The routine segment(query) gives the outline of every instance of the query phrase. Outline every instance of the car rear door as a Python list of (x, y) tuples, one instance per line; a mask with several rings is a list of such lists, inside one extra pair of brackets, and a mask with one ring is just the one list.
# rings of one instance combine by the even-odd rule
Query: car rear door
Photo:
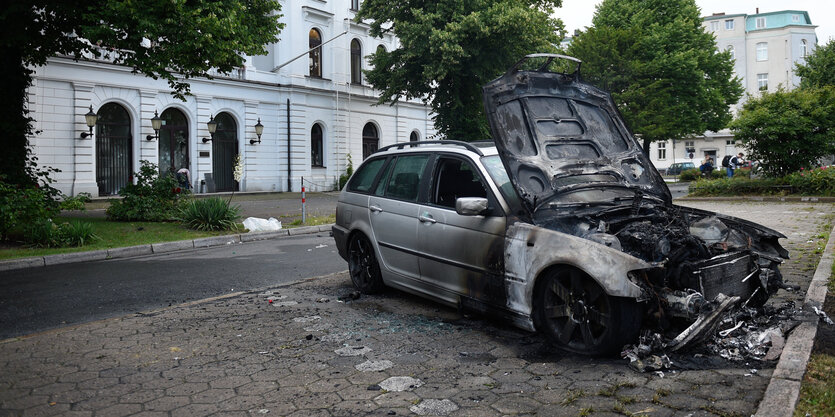
[(374, 239), (378, 245), (383, 267), (401, 276), (415, 280), (419, 280), (419, 268), (416, 256), (418, 217), (420, 207), (417, 202), (430, 154), (400, 154), (388, 165), (375, 190), (369, 198), (368, 210)]
[[(503, 277), (504, 236), (506, 219), (480, 173), (473, 162), (460, 156), (440, 155), (434, 165), (426, 204), (422, 205), (418, 217), (418, 241), (419, 263), (424, 290), (451, 303), (458, 303), (460, 295), (501, 305), (505, 304)], [(455, 200), (461, 197), (477, 197), (488, 198), (490, 208), (487, 214), (471, 216), (459, 215), (455, 209)]]

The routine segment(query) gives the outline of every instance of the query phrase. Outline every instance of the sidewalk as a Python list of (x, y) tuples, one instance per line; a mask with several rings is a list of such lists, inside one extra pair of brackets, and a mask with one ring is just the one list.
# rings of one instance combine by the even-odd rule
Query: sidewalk
[[(774, 371), (770, 366), (751, 372), (758, 364), (708, 366), (704, 369), (648, 374), (632, 372), (625, 360), (592, 358), (549, 350), (539, 337), (490, 320), (462, 316), (455, 310), (394, 291), (352, 300), (350, 279), (343, 273), (149, 312), (67, 328), (0, 342), (0, 414), (83, 415), (295, 415), (462, 415), (485, 416), (534, 413), (541, 415), (618, 414), (630, 413), (657, 416), (751, 415), (761, 401)], [(835, 209), (829, 204), (794, 204), (686, 202), (690, 205), (758, 221), (785, 233), (792, 258), (782, 269), (787, 281), (808, 288), (812, 275), (807, 269), (815, 256), (809, 241)], [(805, 293), (780, 292), (774, 301), (803, 300)]]
[[(147, 255), (189, 249), (224, 245), (232, 243), (269, 239), (283, 236), (331, 230), (331, 225), (307, 226), (287, 228), (290, 223), (302, 219), (302, 210), (301, 193), (226, 193), (220, 193), (221, 198), (232, 198), (232, 203), (239, 205), (242, 220), (248, 217), (270, 218), (275, 217), (286, 227), (278, 232), (234, 234), (189, 240), (166, 242), (102, 250), (0, 260), (0, 272), (10, 270), (51, 265)], [(305, 208), (307, 216), (324, 216), (334, 213), (339, 192), (325, 192), (323, 193), (307, 193)], [(64, 212), (68, 215), (78, 217), (104, 218), (107, 201), (102, 199), (90, 203), (88, 210)]]

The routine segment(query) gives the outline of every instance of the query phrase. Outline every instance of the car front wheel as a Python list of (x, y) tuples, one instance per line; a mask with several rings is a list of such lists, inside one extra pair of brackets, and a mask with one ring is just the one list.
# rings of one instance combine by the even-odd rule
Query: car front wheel
[(354, 286), (361, 292), (365, 294), (372, 294), (381, 291), (384, 287), (379, 266), (375, 256), (373, 247), (368, 238), (361, 234), (357, 234), (349, 241), (348, 253), (349, 273)]
[(534, 318), (536, 327), (550, 342), (572, 352), (591, 355), (608, 355), (620, 352), (624, 345), (635, 341), (640, 330), (642, 310), (637, 302), (632, 299), (610, 296), (590, 277), (581, 271), (573, 268), (561, 268), (547, 273), (537, 287), (534, 308)]

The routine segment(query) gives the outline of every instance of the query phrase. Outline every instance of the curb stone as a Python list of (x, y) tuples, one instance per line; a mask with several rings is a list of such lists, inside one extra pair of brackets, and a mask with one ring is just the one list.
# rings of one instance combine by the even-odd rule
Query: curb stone
[(15, 259), (0, 261), (0, 272), (53, 265), (99, 260), (116, 259), (167, 253), (183, 250), (194, 249), (200, 249), (227, 245), (233, 243), (239, 243), (273, 239), (282, 237), (325, 232), (329, 232), (334, 224), (327, 224), (318, 226), (310, 226), (266, 232), (251, 233), (217, 236), (188, 240), (158, 243), (93, 251), (68, 253)]
[[(755, 415), (757, 417), (792, 417), (799, 397), (802, 382), (807, 367), (817, 330), (818, 317), (814, 315), (814, 320), (802, 322), (790, 335), (787, 341), (763, 398)], [(817, 266), (804, 301), (803, 309), (810, 312), (813, 306), (820, 308), (824, 302), (827, 292), (826, 284), (830, 275), (835, 257), (835, 228), (833, 228), (821, 258)]]

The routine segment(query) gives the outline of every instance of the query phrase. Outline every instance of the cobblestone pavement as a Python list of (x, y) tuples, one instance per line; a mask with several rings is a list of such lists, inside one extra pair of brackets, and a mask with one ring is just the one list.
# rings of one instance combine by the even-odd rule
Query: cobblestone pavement
[[(67, 328), (0, 343), (0, 415), (184, 416), (189, 415), (290, 415), (295, 416), (418, 415), (649, 415), (653, 416), (752, 415), (772, 375), (768, 366), (751, 375), (748, 367), (714, 366), (708, 369), (667, 372), (663, 375), (635, 373), (624, 360), (587, 358), (546, 348), (539, 337), (486, 319), (461, 316), (457, 311), (395, 291), (353, 300), (343, 298), (352, 291), (348, 277), (343, 273), (281, 287)], [(833, 205), (687, 202), (691, 206), (715, 210), (764, 223), (784, 232), (794, 259), (784, 268), (789, 281), (799, 283), (810, 280), (808, 265), (814, 256), (814, 236), (833, 213)], [(781, 301), (800, 296), (796, 294), (780, 294)]]

